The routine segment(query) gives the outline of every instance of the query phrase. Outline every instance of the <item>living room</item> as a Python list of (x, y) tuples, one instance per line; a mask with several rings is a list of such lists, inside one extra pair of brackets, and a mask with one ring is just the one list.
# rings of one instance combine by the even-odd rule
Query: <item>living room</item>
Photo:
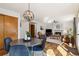
[[(42, 43), (44, 44), (41, 46), (43, 46), (42, 52), (36, 50), (40, 50), (38, 48), (36, 49), (37, 46), (35, 46), (35, 49), (33, 49), (37, 51), (29, 54), (33, 53), (32, 54), (31, 56), (48, 56), (46, 55), (55, 56), (72, 56), (76, 55), (77, 57), (78, 53), (78, 45), (76, 45), (76, 41), (78, 40), (75, 40), (78, 33), (78, 26), (77, 28), (79, 20), (78, 19), (79, 15), (78, 10), (79, 4), (77, 3), (59, 3), (61, 4), (57, 3), (1, 3), (0, 6), (0, 19), (2, 20), (0, 24), (1, 29), (0, 36), (1, 36), (0, 39), (0, 50), (4, 47), (4, 43), (2, 43), (4, 40), (4, 38), (8, 37), (8, 36), (12, 38), (13, 42), (9, 44), (12, 46), (14, 46), (18, 44), (23, 44), (21, 45), (26, 44), (24, 45), (28, 46), (30, 45), (29, 41), (31, 40), (36, 42), (37, 39), (38, 42), (36, 43), (40, 43), (40, 42), (42, 35), (43, 35), (47, 36), (43, 38), (46, 38), (46, 41)], [(3, 51), (0, 51), (0, 54), (3, 55), (7, 55), (5, 51), (1, 50)], [(22, 38), (23, 39), (25, 43), (22, 42)], [(31, 50), (33, 47), (31, 43), (31, 45)], [(12, 50), (9, 51), (12, 53), (13, 47)], [(11, 55), (10, 53), (10, 56), (13, 56), (13, 54)], [(28, 56), (27, 53), (26, 55)], [(11, 20), (12, 18), (13, 20)], [(12, 21), (14, 20), (14, 22)], [(14, 55), (15, 57), (15, 54)]]

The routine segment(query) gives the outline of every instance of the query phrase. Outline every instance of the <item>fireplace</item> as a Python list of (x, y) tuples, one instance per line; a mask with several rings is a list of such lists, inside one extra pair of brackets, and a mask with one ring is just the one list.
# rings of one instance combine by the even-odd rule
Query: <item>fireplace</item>
[(54, 35), (61, 35), (61, 32), (55, 32)]
[(52, 34), (52, 29), (46, 29), (46, 36), (51, 36)]

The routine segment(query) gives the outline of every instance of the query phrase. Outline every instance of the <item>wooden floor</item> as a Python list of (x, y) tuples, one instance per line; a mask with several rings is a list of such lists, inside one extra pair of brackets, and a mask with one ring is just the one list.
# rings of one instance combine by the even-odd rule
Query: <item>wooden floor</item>
[(58, 44), (52, 43), (50, 43), (46, 42), (45, 49), (44, 48), (45, 54), (48, 49), (52, 49), (56, 57), (57, 56), (62, 56), (62, 54), (57, 50)]
[[(46, 42), (45, 49), (44, 48), (45, 54), (48, 49), (52, 49), (54, 52), (56, 57), (57, 56), (63, 56), (61, 54), (57, 49), (58, 44), (52, 43), (50, 43)], [(8, 53), (4, 50), (0, 50), (0, 56), (2, 56)]]
[(0, 50), (0, 56), (2, 56), (8, 53), (4, 50)]
[[(46, 54), (48, 49), (52, 49), (56, 57), (57, 56), (62, 56), (62, 54), (58, 51), (57, 46), (58, 48), (59, 44), (46, 42), (44, 51)], [(8, 53), (4, 50), (0, 50), (0, 56), (2, 56)], [(75, 50), (72, 51), (74, 52)], [(76, 53), (77, 52), (75, 52), (75, 53)], [(52, 54), (52, 56), (53, 56), (53, 55)]]

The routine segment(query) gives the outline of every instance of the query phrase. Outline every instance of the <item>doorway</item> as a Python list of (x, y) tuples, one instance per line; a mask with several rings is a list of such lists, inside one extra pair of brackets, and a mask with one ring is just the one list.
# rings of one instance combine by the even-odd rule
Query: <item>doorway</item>
[(33, 38), (35, 37), (35, 24), (29, 24), (30, 26), (29, 27), (32, 39)]

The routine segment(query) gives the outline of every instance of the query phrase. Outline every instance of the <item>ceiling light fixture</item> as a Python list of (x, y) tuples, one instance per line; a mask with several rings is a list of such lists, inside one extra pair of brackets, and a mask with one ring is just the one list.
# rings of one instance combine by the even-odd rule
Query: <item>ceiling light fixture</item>
[(52, 23), (54, 21), (52, 17), (45, 17), (44, 20), (45, 23)]
[(28, 3), (28, 10), (25, 10), (23, 14), (23, 18), (28, 21), (34, 20), (34, 15), (32, 11), (30, 9), (30, 3)]

